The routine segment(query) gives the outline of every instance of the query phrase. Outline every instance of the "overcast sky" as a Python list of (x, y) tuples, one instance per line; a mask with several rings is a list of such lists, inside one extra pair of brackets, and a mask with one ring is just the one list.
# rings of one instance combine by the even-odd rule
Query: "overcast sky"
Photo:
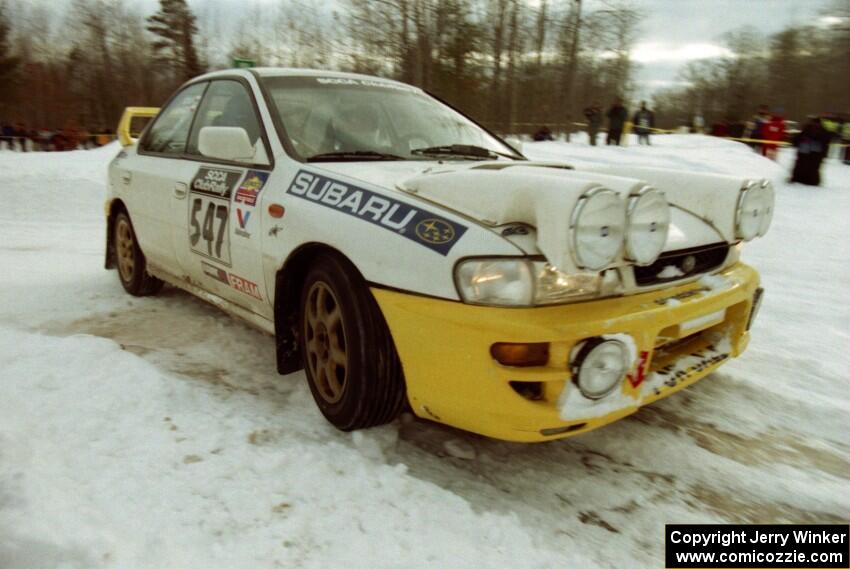
[[(644, 12), (646, 16), (641, 27), (639, 39), (632, 56), (640, 65), (636, 78), (643, 93), (648, 93), (656, 88), (670, 85), (677, 80), (678, 71), (685, 62), (700, 58), (721, 56), (724, 51), (720, 37), (726, 32), (745, 26), (751, 26), (764, 35), (776, 32), (791, 24), (817, 23), (824, 9), (833, 4), (832, 0), (637, 0), (633, 3)], [(600, 0), (588, 0), (588, 7), (592, 9)]]

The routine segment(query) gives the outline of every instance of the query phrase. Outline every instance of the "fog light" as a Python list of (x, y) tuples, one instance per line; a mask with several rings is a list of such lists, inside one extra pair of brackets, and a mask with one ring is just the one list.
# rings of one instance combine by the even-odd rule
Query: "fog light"
[(523, 367), (540, 366), (544, 365), (548, 362), (549, 354), (549, 343), (497, 343), (492, 345), (490, 351), (493, 358), (501, 364), (506, 366)]
[(625, 378), (629, 365), (628, 361), (629, 353), (625, 344), (619, 340), (592, 338), (584, 343), (572, 360), (571, 369), (573, 380), (583, 395), (590, 399), (599, 399), (611, 393)]

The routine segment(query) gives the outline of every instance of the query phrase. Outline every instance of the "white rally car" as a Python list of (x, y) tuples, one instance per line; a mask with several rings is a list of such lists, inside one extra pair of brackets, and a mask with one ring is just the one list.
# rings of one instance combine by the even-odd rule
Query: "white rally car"
[(457, 111), (416, 88), (398, 82), (355, 74), (285, 69), (216, 71), (189, 81), (167, 102), (136, 141), (121, 133), (127, 144), (109, 165), (106, 267), (116, 267), (124, 288), (133, 295), (155, 294), (165, 282), (189, 291), (276, 336), (278, 372), (305, 369), (311, 391), (325, 418), (347, 431), (391, 421), (407, 405), (418, 416), (502, 439), (538, 442), (587, 431), (623, 417), (694, 382), (744, 350), (761, 293), (756, 272), (739, 261), (741, 243), (766, 233), (772, 215), (773, 191), (768, 181), (616, 165), (580, 170), (565, 164), (534, 162)]

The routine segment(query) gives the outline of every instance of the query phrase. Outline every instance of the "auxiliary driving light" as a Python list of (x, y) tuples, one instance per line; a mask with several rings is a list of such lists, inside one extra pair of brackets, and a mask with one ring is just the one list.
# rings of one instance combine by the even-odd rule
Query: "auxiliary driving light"
[(626, 235), (626, 257), (641, 266), (652, 264), (661, 254), (667, 239), (671, 216), (669, 205), (663, 193), (650, 186), (644, 186), (640, 191), (630, 197), (628, 203), (628, 217)]
[(581, 392), (587, 399), (600, 399), (610, 394), (621, 384), (627, 373), (629, 368), (627, 347), (622, 341), (612, 339), (592, 338), (585, 341), (572, 360), (570, 365), (573, 379)]
[(625, 203), (614, 190), (596, 186), (583, 194), (578, 200), (571, 216), (570, 229), (574, 259), (579, 268), (593, 270), (600, 270), (613, 262), (621, 251), (623, 245), (626, 221)]
[(742, 188), (738, 201), (736, 212), (736, 234), (738, 238), (748, 241), (758, 236), (764, 235), (769, 227), (773, 213), (774, 201), (774, 192), (771, 184), (766, 181), (759, 182), (749, 181)]

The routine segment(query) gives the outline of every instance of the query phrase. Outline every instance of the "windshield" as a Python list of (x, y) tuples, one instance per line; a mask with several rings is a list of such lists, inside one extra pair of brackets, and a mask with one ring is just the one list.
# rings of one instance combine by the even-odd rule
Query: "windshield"
[(349, 160), (450, 158), (463, 159), (495, 158), (506, 155), (515, 159), (522, 159), (514, 151), (467, 118), (433, 98), (411, 87), (379, 80), (313, 76), (294, 77), (267, 77), (262, 80), (270, 95), (277, 114), (293, 147), (302, 158), (308, 160), (332, 159)]

